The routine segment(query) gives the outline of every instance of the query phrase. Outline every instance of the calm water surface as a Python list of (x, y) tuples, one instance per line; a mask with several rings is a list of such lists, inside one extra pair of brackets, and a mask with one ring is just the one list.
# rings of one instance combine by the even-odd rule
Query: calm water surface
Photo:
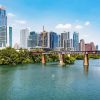
[(70, 65), (65, 67), (61, 67), (60, 65), (56, 64), (48, 64), (44, 66), (40, 64), (19, 65), (17, 66), (0, 66), (0, 100), (100, 100), (100, 60), (91, 60), (90, 63), (89, 69), (83, 67), (83, 61), (75, 61), (77, 62), (73, 65)]

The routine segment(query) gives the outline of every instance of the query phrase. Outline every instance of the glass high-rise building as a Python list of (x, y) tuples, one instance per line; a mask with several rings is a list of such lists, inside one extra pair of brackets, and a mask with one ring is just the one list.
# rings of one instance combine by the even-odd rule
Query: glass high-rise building
[(12, 27), (9, 27), (9, 46), (12, 47)]
[(73, 46), (75, 51), (79, 51), (79, 33), (75, 32), (73, 34)]
[(0, 47), (6, 47), (7, 39), (7, 21), (6, 10), (2, 7), (0, 7)]
[(57, 48), (58, 46), (58, 37), (57, 33), (53, 32), (50, 32), (50, 48), (53, 49)]
[(61, 35), (58, 35), (58, 47), (61, 47)]
[(99, 46), (97, 44), (96, 46), (96, 50), (98, 50)]
[(30, 34), (28, 38), (28, 46), (29, 48), (33, 48), (37, 46), (38, 46), (38, 42), (37, 37), (38, 36), (36, 32), (32, 31), (34, 32), (30, 32)]

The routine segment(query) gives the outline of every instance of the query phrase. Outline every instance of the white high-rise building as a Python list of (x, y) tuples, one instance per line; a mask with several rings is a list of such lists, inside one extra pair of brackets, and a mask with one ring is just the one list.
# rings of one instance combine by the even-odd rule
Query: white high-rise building
[(20, 47), (24, 49), (27, 49), (28, 47), (28, 42), (29, 30), (27, 27), (26, 29), (22, 29), (20, 32)]
[(85, 51), (85, 43), (84, 39), (81, 39), (80, 42), (80, 51)]

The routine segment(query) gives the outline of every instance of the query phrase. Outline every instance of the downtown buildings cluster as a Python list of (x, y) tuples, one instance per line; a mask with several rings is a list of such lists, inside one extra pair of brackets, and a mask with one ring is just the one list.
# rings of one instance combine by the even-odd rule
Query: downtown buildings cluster
[[(34, 32), (36, 31), (32, 31), (30, 32), (28, 28), (27, 28), (20, 30), (20, 45), (17, 44), (17, 42), (14, 46), (15, 49), (23, 48), (24, 49), (42, 48), (52, 49), (53, 50), (57, 50), (61, 49), (69, 51), (93, 51), (98, 50), (98, 45), (95, 45), (93, 42), (89, 43), (85, 43), (85, 40), (83, 39), (80, 40), (79, 38), (79, 34), (78, 32), (74, 32), (72, 38), (71, 37), (71, 33), (69, 32), (63, 32), (60, 34), (59, 35), (55, 32), (49, 32), (45, 31), (44, 27), (43, 26), (43, 31), (39, 33)], [(13, 40), (12, 42), (12, 27), (9, 27), (9, 31), (7, 31), (7, 17), (6, 10), (2, 7), (0, 7), (0, 47), (2, 48), (6, 47), (6, 44), (9, 44), (10, 47), (14, 47), (12, 45)], [(7, 43), (7, 37), (9, 33), (9, 43)]]
[(43, 28), (43, 31), (39, 33), (34, 32), (36, 31), (32, 31), (30, 32), (28, 28), (24, 29), (23, 28), (20, 32), (20, 47), (24, 49), (40, 48), (45, 48), (55, 50), (60, 50), (60, 49), (68, 51), (93, 51), (98, 50), (98, 45), (95, 46), (95, 44), (93, 42), (87, 43), (86, 44), (84, 39), (79, 40), (79, 34), (78, 32), (74, 32), (73, 35), (73, 36), (74, 37), (70, 38), (71, 37), (71, 33), (69, 32), (63, 32), (60, 34), (59, 35), (55, 32), (48, 32), (44, 30), (44, 26)]

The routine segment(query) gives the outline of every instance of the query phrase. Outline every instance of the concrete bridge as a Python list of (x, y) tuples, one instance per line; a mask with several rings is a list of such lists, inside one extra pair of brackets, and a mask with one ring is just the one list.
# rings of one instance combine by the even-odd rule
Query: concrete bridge
[(59, 63), (62, 65), (64, 65), (64, 55), (67, 54), (69, 58), (71, 55), (72, 54), (80, 54), (78, 55), (83, 54), (84, 56), (84, 60), (83, 65), (85, 66), (89, 66), (89, 59), (88, 55), (91, 54), (100, 54), (100, 51), (54, 51), (50, 52), (31, 52), (36, 55), (39, 54), (43, 55), (41, 56), (42, 58), (42, 62), (41, 60), (42, 64), (45, 64), (46, 63), (46, 59), (45, 55), (56, 54), (60, 55), (59, 56)]

